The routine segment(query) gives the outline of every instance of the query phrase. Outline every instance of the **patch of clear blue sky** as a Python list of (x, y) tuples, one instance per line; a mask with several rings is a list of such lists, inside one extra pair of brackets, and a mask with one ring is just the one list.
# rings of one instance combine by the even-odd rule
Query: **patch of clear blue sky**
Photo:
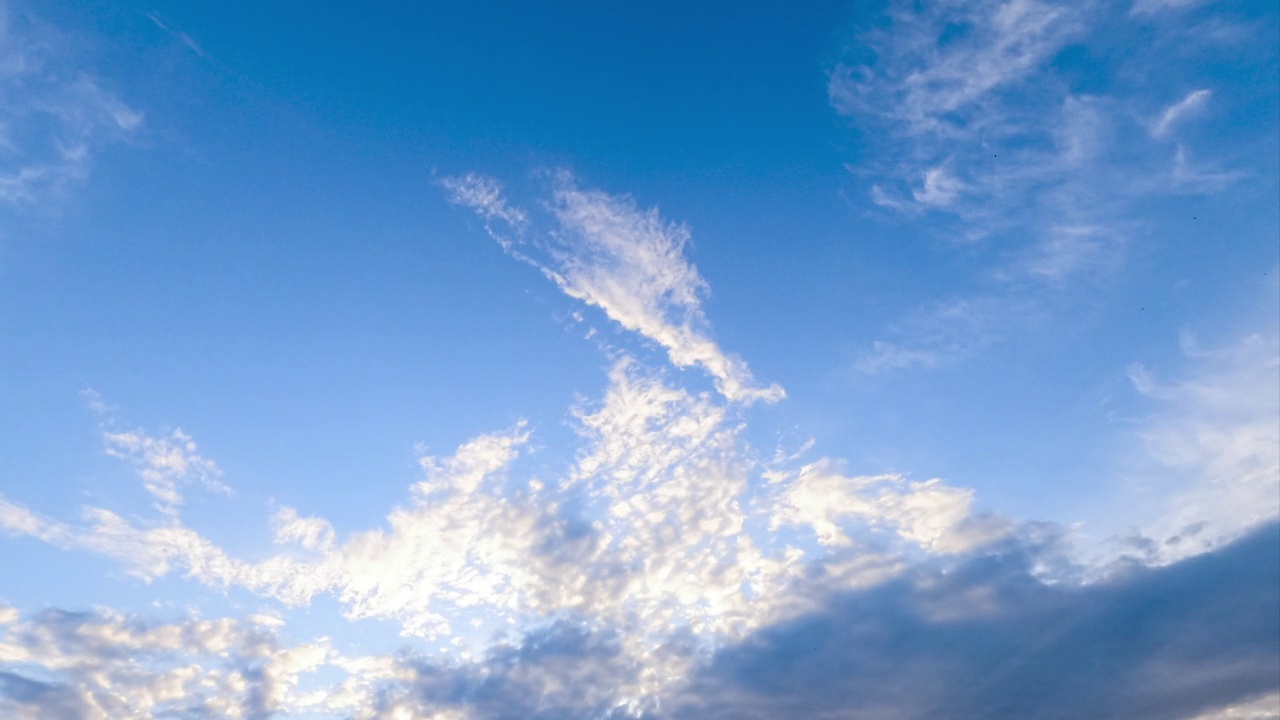
[[(880, 22), (882, 5), (821, 2), (792, 4), (572, 3), (548, 8), (528, 3), (324, 7), (314, 3), (89, 3), (34, 3), (36, 13), (62, 28), (100, 78), (147, 118), (139, 138), (96, 155), (91, 177), (51, 209), (7, 219), (0, 255), (0, 424), (5, 486), (37, 510), (69, 518), (89, 487), (135, 492), (126, 472), (103, 458), (79, 389), (95, 387), (128, 425), (184, 427), (222, 465), (236, 498), (191, 494), (204, 531), (232, 551), (265, 541), (268, 498), (332, 519), (340, 532), (374, 526), (417, 477), (415, 442), (443, 455), (467, 438), (530, 417), (544, 449), (528, 463), (542, 475), (564, 466), (565, 408), (604, 387), (603, 357), (564, 320), (576, 306), (530, 268), (510, 260), (433, 186), (437, 176), (477, 170), (502, 178), (524, 199), (538, 196), (537, 168), (570, 167), (586, 186), (629, 194), (693, 229), (691, 256), (713, 290), (705, 306), (722, 347), (747, 359), (759, 380), (781, 382), (790, 397), (776, 407), (758, 407), (755, 442), (768, 454), (777, 436), (794, 445), (816, 435), (821, 453), (848, 458), (850, 472), (904, 471), (977, 488), (983, 505), (1018, 515), (1068, 520), (1079, 489), (1099, 486), (1123, 435), (1109, 417), (1137, 411), (1123, 372), (1131, 361), (1176, 371), (1180, 329), (1224, 340), (1247, 326), (1277, 260), (1275, 47), (1209, 59), (1166, 53), (1165, 73), (1137, 78), (1116, 75), (1126, 52), (1158, 40), (1155, 21), (1067, 46), (1054, 62), (1083, 94), (1146, 87), (1155, 109), (1209, 85), (1233, 113), (1208, 115), (1196, 139), (1247, 177), (1221, 192), (1143, 201), (1128, 208), (1137, 229), (1121, 274), (1101, 286), (1062, 290), (1069, 310), (1007, 332), (1006, 341), (946, 367), (863, 379), (851, 370), (856, 352), (923, 305), (1003, 290), (989, 278), (1002, 244), (958, 245), (946, 238), (947, 218), (891, 219), (873, 210), (863, 182), (848, 173), (875, 149), (827, 103), (827, 74), (860, 30)], [(25, 560), (55, 553), (6, 542), (0, 561), (19, 574), (45, 577)], [(1225, 12), (1275, 27), (1275, 8), (1262, 2), (1229, 4)], [(32, 600), (74, 603), (77, 589), (69, 579), (62, 591), (32, 593)], [(203, 56), (155, 25), (148, 14), (193, 37)], [(55, 560), (93, 573), (82, 555)]]

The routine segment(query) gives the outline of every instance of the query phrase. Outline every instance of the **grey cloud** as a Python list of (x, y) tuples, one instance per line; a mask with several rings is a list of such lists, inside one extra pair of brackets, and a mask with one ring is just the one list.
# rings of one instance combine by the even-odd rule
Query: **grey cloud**
[[(647, 664), (628, 653), (622, 633), (569, 616), (492, 649), (481, 661), (459, 663), (402, 655), (367, 677), (372, 694), (347, 706), (360, 718), (439, 717), (473, 720), (682, 720), (838, 718), (853, 720), (978, 720), (1031, 717), (1052, 720), (1169, 720), (1222, 717), (1225, 706), (1255, 711), (1280, 693), (1280, 527), (1270, 523), (1228, 547), (1155, 570), (1130, 564), (1105, 581), (1081, 586), (1062, 563), (1063, 535), (1052, 526), (1025, 526), (1019, 534), (955, 564), (924, 566), (870, 589), (829, 593), (814, 612), (769, 627), (709, 657), (691, 637), (670, 637), (649, 652), (695, 662), (682, 688), (641, 704), (626, 704), (623, 689), (645, 683)], [(269, 633), (219, 622), (159, 627), (124, 618), (50, 611), (21, 626), (8, 647), (28, 648), (61, 669), (51, 681), (6, 670), (0, 673), (0, 708), (22, 718), (89, 718), (86, 702), (101, 700), (107, 690), (128, 688), (160, 702), (150, 707), (167, 716), (265, 718), (299, 710), (279, 702), (306, 663), (291, 663)], [(228, 641), (232, 650), (222, 672), (232, 672), (247, 683), (239, 697), (182, 699), (162, 694), (146, 663), (176, 651), (205, 655)], [(104, 670), (111, 681), (94, 691), (88, 688)]]
[[(627, 657), (616, 633), (591, 628), (566, 618), (524, 636), (519, 643), (496, 647), (481, 664), (447, 665), (406, 658), (402, 661), (412, 668), (412, 680), (385, 687), (374, 713), (376, 717), (390, 717), (393, 712), (407, 709), (430, 717), (433, 712), (446, 714), (451, 709), (463, 711), (468, 718), (491, 720), (601, 720), (656, 717), (642, 708), (626, 706), (619, 701), (618, 688), (635, 682), (644, 669)], [(675, 645), (667, 651), (686, 653), (690, 650)]]
[(693, 682), (669, 717), (705, 720), (764, 718), (775, 720), (818, 717), (973, 720), (1001, 718), (1167, 720), (1186, 718), (1280, 690), (1280, 526), (1269, 524), (1227, 548), (1162, 568), (1132, 570), (1107, 582), (1086, 586), (1043, 584), (1032, 573), (1038, 554), (1012, 545), (1001, 554), (978, 557), (951, 573), (918, 572), (869, 591), (831, 597), (824, 610), (760, 632), (745, 642), (725, 650)]

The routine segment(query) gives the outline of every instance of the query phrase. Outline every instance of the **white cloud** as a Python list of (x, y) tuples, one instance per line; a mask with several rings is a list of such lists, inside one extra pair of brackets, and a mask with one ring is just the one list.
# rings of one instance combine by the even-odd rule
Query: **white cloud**
[(167, 33), (201, 58), (209, 59), (209, 55), (205, 51), (191, 36), (184, 32), (180, 31), (161, 20), (155, 12), (150, 12), (145, 15), (149, 19), (161, 30)]
[(18, 204), (34, 203), (60, 191), (67, 183), (87, 177), (94, 152), (107, 143), (124, 140), (137, 133), (143, 122), (143, 114), (125, 103), (84, 68), (76, 66), (75, 52), (63, 37), (37, 19), (8, 5), (0, 5), (0, 201)]
[[(1080, 29), (1080, 18), (1072, 8), (1029, 0), (990, 1), (947, 4), (919, 14), (901, 6), (892, 13), (896, 24), (891, 33), (866, 37), (880, 56), (876, 65), (853, 67), (841, 64), (832, 72), (828, 88), (832, 105), (843, 114), (881, 116), (902, 123), (906, 132), (945, 138), (977, 129), (997, 129), (1004, 120), (989, 113), (994, 108), (985, 101), (990, 92), (1025, 79)], [(938, 40), (949, 25), (968, 28), (966, 36), (943, 46)], [(967, 119), (963, 124), (954, 120), (962, 115)]]
[(641, 211), (631, 198), (578, 188), (567, 172), (556, 175), (550, 206), (559, 228), (548, 235), (545, 245), (546, 261), (538, 261), (517, 248), (508, 236), (492, 229), (490, 223), (497, 218), (513, 226), (523, 225), (528, 218), (505, 201), (497, 181), (473, 174), (443, 181), (454, 202), (471, 208), (484, 218), (491, 234), (516, 258), (537, 267), (569, 296), (596, 307), (621, 326), (661, 345), (677, 367), (699, 366), (713, 378), (719, 391), (731, 400), (749, 404), (759, 400), (772, 403), (786, 396), (780, 385), (758, 386), (744, 360), (723, 351), (711, 338), (700, 297), (709, 291), (707, 284), (683, 253), (691, 236), (687, 227), (662, 220), (656, 209)]
[(304, 709), (297, 688), (299, 677), (318, 669), (332, 653), (326, 641), (286, 648), (279, 647), (273, 634), (232, 619), (206, 621), (194, 618), (171, 624), (153, 624), (112, 611), (78, 614), (49, 610), (34, 617), (12, 621), (0, 630), (0, 712), (7, 717), (31, 718), (138, 719), (173, 715), (208, 716), (242, 719), (266, 717), (287, 709)]
[(1280, 339), (1271, 331), (1262, 335), (1251, 335), (1224, 349), (1205, 351), (1186, 338), (1184, 342), (1192, 370), (1181, 380), (1161, 380), (1139, 363), (1129, 369), (1134, 388), (1157, 404), (1157, 411), (1144, 420), (1137, 433), (1143, 452), (1130, 472), (1131, 492), (1139, 494), (1132, 506), (1146, 509), (1144, 515), (1134, 515), (1129, 522), (1138, 525), (1140, 534), (1154, 541), (1150, 561), (1169, 562), (1219, 546), (1255, 526), (1280, 516), (1280, 383)]
[[(80, 526), (47, 518), (0, 498), (0, 527), (68, 549), (88, 551), (114, 559), (146, 581), (177, 572), (218, 590), (237, 586), (288, 605), (307, 605), (320, 594), (336, 598), (348, 618), (392, 619), (404, 633), (438, 644), (459, 660), (476, 659), (493, 646), (495, 632), (526, 632), (556, 618), (573, 617), (595, 631), (617, 633), (616, 650), (636, 671), (616, 693), (638, 707), (668, 691), (710, 649), (808, 606), (806, 567), (824, 566), (821, 582), (828, 590), (883, 581), (902, 566), (891, 554), (826, 547), (829, 526), (851, 516), (930, 553), (956, 553), (994, 537), (970, 516), (971, 493), (933, 481), (916, 483), (887, 478), (844, 495), (816, 497), (815, 465), (794, 473), (785, 468), (799, 456), (775, 458), (764, 486), (758, 480), (764, 470), (741, 437), (743, 427), (717, 396), (673, 387), (625, 356), (610, 371), (608, 392), (596, 403), (581, 403), (573, 413), (582, 448), (560, 479), (521, 482), (510, 473), (532, 433), (523, 422), (505, 432), (478, 436), (445, 457), (422, 457), (424, 479), (410, 486), (407, 503), (390, 511), (383, 526), (340, 537), (330, 522), (281, 505), (271, 518), (277, 553), (255, 561), (234, 557), (160, 504), (157, 520), (131, 520), (103, 508), (87, 507)], [(194, 440), (181, 433), (157, 439), (136, 432), (108, 434), (108, 451), (139, 468), (146, 484), (157, 484), (149, 472), (188, 477), (195, 467), (217, 467), (197, 454)], [(824, 541), (780, 539), (808, 526)], [(687, 651), (673, 652), (670, 643), (679, 636), (694, 639)]]
[(125, 460), (134, 467), (144, 482), (145, 489), (158, 499), (157, 506), (164, 514), (176, 516), (183, 501), (180, 486), (195, 482), (217, 492), (229, 493), (230, 489), (218, 480), (222, 472), (214, 462), (198, 454), (196, 442), (178, 427), (167, 437), (152, 437), (140, 431), (122, 432), (103, 432), (103, 438), (107, 454)]
[(1205, 106), (1213, 93), (1207, 89), (1199, 89), (1191, 92), (1180, 101), (1169, 106), (1152, 122), (1150, 131), (1152, 136), (1159, 139), (1168, 137), (1173, 127), (1182, 120), (1198, 112)]
[(684, 248), (691, 235), (686, 227), (664, 222), (655, 209), (641, 212), (629, 198), (578, 189), (568, 177), (560, 177), (555, 190), (553, 209), (562, 229), (553, 250), (555, 279), (566, 293), (598, 307), (619, 324), (659, 343), (666, 349), (672, 362), (679, 367), (698, 365), (715, 378), (719, 391), (731, 400), (741, 402), (776, 401), (786, 395), (780, 386), (757, 387), (745, 362), (722, 351), (707, 335), (699, 296), (707, 291), (707, 284), (684, 256)]
[[(484, 221), (486, 231), (506, 249), (511, 249), (513, 242), (507, 231), (517, 232), (527, 224), (527, 215), (522, 209), (509, 205), (502, 193), (502, 186), (495, 179), (472, 173), (461, 176), (443, 178), (440, 183), (448, 193), (449, 201), (454, 204), (466, 207), (477, 213)], [(505, 225), (505, 232), (498, 224)]]
[(923, 184), (920, 189), (913, 191), (913, 196), (917, 201), (926, 205), (944, 207), (951, 204), (959, 195), (964, 187), (962, 183), (948, 173), (945, 167), (935, 167), (925, 171), (923, 177)]
[[(101, 707), (102, 717), (116, 717), (114, 698), (158, 711), (181, 698), (196, 698), (219, 716), (250, 717), (249, 705), (367, 717), (395, 708), (407, 718), (470, 712), (424, 692), (450, 673), (498, 673), (522, 698), (541, 697), (547, 705), (652, 710), (681, 687), (719, 646), (743, 640), (769, 624), (816, 609), (824, 596), (883, 583), (905, 571), (910, 556), (930, 555), (940, 562), (1022, 535), (1022, 526), (974, 511), (974, 492), (936, 480), (912, 481), (899, 474), (848, 475), (829, 458), (791, 469), (802, 454), (781, 454), (762, 466), (743, 439), (743, 427), (718, 395), (681, 390), (625, 356), (611, 368), (607, 393), (596, 402), (583, 401), (573, 412), (582, 450), (561, 478), (535, 482), (512, 476), (532, 432), (524, 423), (465, 443), (449, 456), (421, 458), (424, 479), (410, 486), (406, 503), (389, 511), (385, 525), (339, 537), (329, 521), (280, 506), (270, 519), (279, 551), (258, 561), (236, 558), (161, 508), (158, 521), (133, 521), (101, 508), (86, 507), (84, 525), (61, 523), (0, 498), (0, 527), (63, 547), (100, 553), (147, 580), (178, 571), (215, 589), (240, 587), (288, 605), (306, 605), (322, 593), (338, 600), (346, 617), (394, 620), (404, 632), (448, 649), (440, 667), (417, 658), (340, 658), (324, 640), (284, 649), (273, 639), (281, 620), (260, 612), (237, 624), (190, 623), (158, 628), (134, 621), (94, 618), (64, 635), (5, 613), (0, 663), (46, 667), (58, 679), (40, 692), (69, 708)], [(1170, 466), (1220, 469), (1231, 482), (1274, 490), (1274, 445), (1257, 419), (1219, 437), (1172, 416), (1142, 435)], [(1199, 353), (1229, 370), (1194, 381), (1162, 384), (1135, 370), (1138, 387), (1162, 403), (1185, 407), (1190, 418), (1275, 416), (1274, 400), (1242, 406), (1238, 390), (1277, 370), (1274, 345), (1264, 352)], [(514, 632), (529, 653), (542, 629), (568, 618), (588, 636), (611, 639), (540, 664), (505, 664), (500, 632)], [(111, 445), (122, 459), (144, 469), (190, 469), (196, 447), (185, 435), (145, 441), (136, 433)], [(346, 674), (320, 689), (298, 679), (324, 668)], [(1220, 506), (1236, 516), (1258, 500), (1255, 493)], [(1203, 509), (1225, 496), (1195, 497), (1189, 507)], [(11, 714), (29, 711), (9, 697)], [(980, 608), (983, 597), (963, 599)]]
[(872, 476), (847, 477), (833, 470), (831, 460), (825, 459), (802, 467), (785, 493), (783, 502), (773, 519), (774, 526), (801, 524), (813, 528), (820, 543), (827, 545), (853, 545), (858, 535), (848, 523), (858, 520), (875, 528), (889, 528), (906, 540), (933, 552), (952, 553), (963, 552), (997, 539), (1009, 530), (1009, 524), (994, 518), (976, 518), (972, 512), (973, 491), (950, 487), (938, 479), (912, 482), (896, 474)]
[(935, 368), (972, 356), (1018, 328), (1033, 327), (998, 309), (984, 313), (992, 322), (934, 312), (931, 308), (971, 303), (1027, 309), (1046, 319), (1067, 311), (1082, 294), (1118, 277), (1133, 241), (1150, 222), (1134, 211), (1140, 201), (1179, 194), (1219, 192), (1244, 175), (1215, 167), (1213, 161), (1191, 164), (1186, 147), (1179, 145), (1171, 163), (1162, 141), (1175, 135), (1175, 127), (1207, 104), (1211, 91), (1199, 88), (1150, 119), (1151, 98), (1127, 79), (1154, 70), (1146, 53), (1120, 63), (1086, 60), (1102, 81), (1088, 93), (1078, 90), (1073, 66), (1056, 60), (1070, 46), (1091, 47), (1093, 39), (1140, 32), (1132, 20), (1087, 3), (1059, 3), (1036, 0), (973, 0), (951, 3), (891, 3), (886, 25), (862, 33), (849, 50), (850, 59), (831, 70), (828, 87), (831, 106), (870, 141), (850, 172), (865, 183), (870, 204), (900, 213), (926, 241), (948, 240), (981, 264), (975, 281), (989, 285), (949, 298), (938, 298), (872, 342), (855, 360), (855, 369), (867, 375), (909, 368)]
[(1047, 282), (1059, 281), (1082, 274), (1086, 269), (1097, 275), (1103, 267), (1113, 267), (1119, 264), (1119, 254), (1124, 246), (1124, 237), (1105, 227), (1089, 225), (1062, 225), (1049, 228), (1045, 238), (1028, 252), (1022, 260), (1009, 271), (1002, 271), (1003, 276), (1021, 277), (1032, 276)]

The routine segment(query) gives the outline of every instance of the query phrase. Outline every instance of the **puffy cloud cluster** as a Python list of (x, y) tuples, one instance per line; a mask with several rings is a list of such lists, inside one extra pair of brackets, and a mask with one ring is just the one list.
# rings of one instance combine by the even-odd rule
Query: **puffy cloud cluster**
[(1060, 535), (1029, 528), (955, 564), (924, 564), (863, 588), (808, 587), (814, 598), (806, 612), (766, 625), (705, 655), (676, 637), (653, 649), (683, 674), (668, 681), (660, 698), (638, 703), (627, 695), (644, 684), (649, 666), (628, 652), (624, 632), (559, 620), (530, 630), (514, 643), (498, 643), (473, 661), (439, 661), (412, 654), (343, 656), (324, 638), (293, 646), (282, 641), (281, 621), (268, 617), (154, 623), (107, 610), (77, 614), (50, 610), (25, 619), (10, 608), (0, 608), (0, 712), (14, 718), (262, 718), (287, 714), (321, 718), (479, 720), (506, 718), (588, 719), (787, 718), (835, 716), (859, 719), (1029, 717), (1176, 720), (1261, 720), (1280, 711), (1280, 620), (1273, 611), (1280, 599), (1280, 527), (1270, 524), (1213, 553), (1083, 586), (1041, 583), (1035, 569), (1062, 552)]
[[(974, 547), (998, 534), (981, 535), (982, 521), (970, 518), (970, 494), (935, 481), (912, 484), (898, 477), (878, 484), (825, 472), (825, 460), (795, 472), (775, 468), (767, 484), (740, 435), (742, 424), (713, 395), (680, 390), (625, 356), (614, 365), (605, 397), (574, 410), (583, 450), (561, 478), (548, 482), (514, 479), (509, 470), (532, 433), (524, 424), (462, 444), (452, 456), (422, 458), (424, 479), (410, 487), (407, 502), (388, 513), (385, 526), (339, 537), (330, 522), (283, 505), (271, 520), (279, 551), (258, 561), (236, 558), (164, 509), (153, 523), (135, 522), (102, 508), (86, 507), (83, 525), (52, 520), (0, 498), (0, 523), (6, 531), (113, 557), (147, 580), (178, 571), (214, 588), (240, 587), (292, 606), (309, 604), (320, 593), (337, 598), (348, 618), (394, 619), (404, 634), (432, 640), (458, 658), (479, 658), (503, 633), (522, 633), (558, 618), (573, 618), (594, 633), (614, 633), (616, 651), (636, 668), (631, 686), (615, 686), (616, 696), (636, 704), (661, 695), (712, 649), (806, 606), (793, 592), (805, 573), (829, 560), (828, 528), (843, 517), (856, 516), (867, 522), (867, 531), (928, 551), (949, 553)], [(182, 434), (169, 437), (106, 433), (110, 451), (139, 466), (149, 488), (157, 473), (215, 466), (194, 454), (194, 442)], [(869, 573), (891, 572), (895, 562), (862, 554), (833, 565), (827, 584), (850, 586)], [(813, 534), (787, 539), (782, 534), (806, 527)]]
[(71, 718), (97, 720), (167, 716), (192, 717), (263, 718), (286, 709), (303, 709), (317, 700), (298, 690), (299, 677), (318, 668), (331, 652), (324, 641), (281, 649), (270, 627), (247, 621), (191, 619), (171, 624), (154, 624), (111, 611), (76, 613), (49, 610), (24, 620), (7, 607), (0, 625), (0, 714), (14, 718)]

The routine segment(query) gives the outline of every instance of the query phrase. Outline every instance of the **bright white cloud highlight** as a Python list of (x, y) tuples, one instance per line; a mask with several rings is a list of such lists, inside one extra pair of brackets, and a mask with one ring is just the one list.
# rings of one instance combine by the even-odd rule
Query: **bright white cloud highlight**
[(1166, 108), (1152, 124), (1151, 133), (1153, 137), (1161, 139), (1166, 138), (1176, 124), (1200, 110), (1206, 105), (1212, 94), (1209, 89), (1200, 89), (1191, 92), (1180, 101)]
[[(520, 260), (536, 265), (569, 296), (598, 308), (619, 325), (661, 345), (677, 368), (699, 366), (713, 378), (719, 391), (730, 400), (749, 404), (756, 401), (775, 402), (786, 396), (780, 385), (758, 386), (744, 360), (725, 352), (710, 338), (710, 329), (701, 306), (701, 297), (708, 292), (708, 285), (684, 254), (691, 235), (688, 227), (663, 220), (656, 209), (641, 210), (630, 197), (579, 189), (571, 176), (563, 172), (555, 175), (549, 208), (558, 226), (542, 244), (546, 260), (534, 260), (523, 250), (515, 250), (509, 237), (490, 230), (490, 234)], [(496, 218), (513, 225), (524, 224), (526, 215), (508, 205), (496, 180), (472, 174), (443, 180), (452, 202), (471, 208), (488, 223)]]
[(1251, 528), (1280, 516), (1280, 351), (1280, 341), (1273, 332), (1248, 336), (1234, 345), (1215, 350), (1204, 350), (1188, 337), (1183, 339), (1191, 370), (1183, 378), (1163, 379), (1139, 363), (1128, 371), (1135, 388), (1153, 402), (1157, 410), (1144, 421), (1137, 433), (1145, 455), (1135, 459), (1131, 490), (1141, 498), (1130, 506), (1157, 510), (1158, 517), (1131, 516), (1130, 521), (1141, 524), (1140, 534), (1152, 540), (1149, 561), (1171, 562), (1227, 543)]

